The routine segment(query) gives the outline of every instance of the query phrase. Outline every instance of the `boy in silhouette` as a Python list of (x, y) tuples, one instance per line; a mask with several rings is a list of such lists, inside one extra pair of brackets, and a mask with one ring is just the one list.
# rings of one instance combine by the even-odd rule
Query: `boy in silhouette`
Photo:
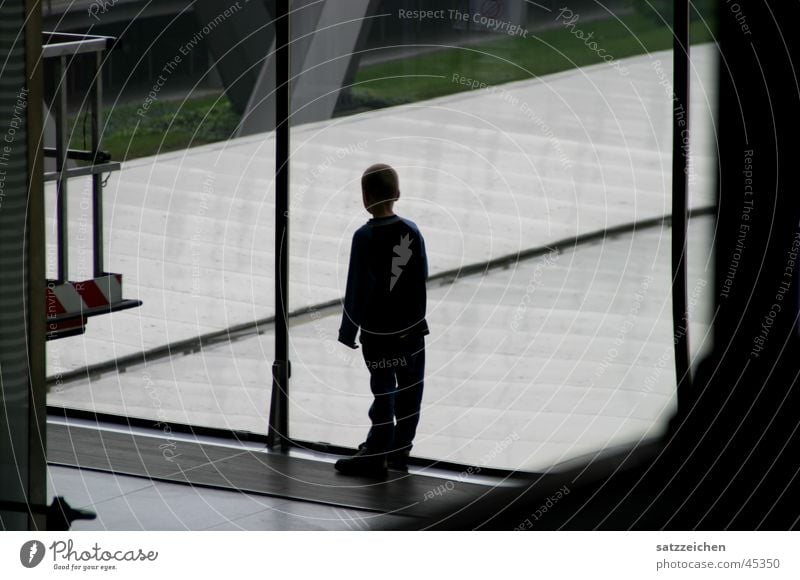
[(335, 467), (341, 473), (349, 475), (385, 476), (388, 467), (407, 471), (408, 458), (418, 423), (423, 389), (425, 354), (425, 337), (429, 332), (426, 320), (426, 283), (428, 272), (426, 252), (423, 238), (415, 223), (394, 214), (393, 205), (400, 195), (397, 172), (387, 164), (374, 164), (365, 171), (361, 178), (362, 202), (372, 218), (355, 232), (352, 242), (343, 315), (338, 340), (352, 349), (357, 348), (356, 335), (359, 329), (363, 355), (370, 374), (370, 386), (374, 399), (369, 411), (372, 426), (355, 456), (337, 461)]

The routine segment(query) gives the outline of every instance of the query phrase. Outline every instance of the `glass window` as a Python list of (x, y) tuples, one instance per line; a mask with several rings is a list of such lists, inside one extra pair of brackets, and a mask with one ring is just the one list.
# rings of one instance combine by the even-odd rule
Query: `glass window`
[[(675, 405), (675, 384), (669, 262), (672, 131), (671, 2), (585, 1), (562, 3), (516, 0), (348, 1), (346, 7), (330, 2), (293, 2), (290, 188), (290, 436), (296, 440), (354, 447), (366, 439), (372, 397), (363, 349), (351, 350), (337, 341), (353, 233), (369, 219), (362, 200), (360, 176), (373, 163), (388, 163), (399, 174), (400, 198), (393, 210), (416, 224), (425, 240), (428, 268), (426, 366), (422, 413), (412, 453), (435, 460), (532, 471), (662, 432)], [(154, 38), (122, 24), (110, 9), (94, 31), (119, 36), (121, 48), (107, 58), (105, 145), (124, 166), (108, 178), (105, 197), (106, 264), (110, 271), (124, 273), (124, 295), (144, 301), (139, 309), (91, 318), (85, 335), (48, 343), (51, 405), (154, 420), (263, 434), (267, 433), (274, 343), (274, 32), (266, 6), (202, 2), (186, 13), (150, 17), (163, 32)], [(698, 215), (690, 223), (689, 280), (691, 346), (695, 355), (707, 341), (713, 184), (714, 43), (705, 4), (700, 4), (692, 24), (692, 132), (690, 203)], [(71, 184), (70, 217), (75, 265), (85, 250), (87, 180)], [(76, 102), (71, 129), (75, 140), (81, 132), (83, 108)]]

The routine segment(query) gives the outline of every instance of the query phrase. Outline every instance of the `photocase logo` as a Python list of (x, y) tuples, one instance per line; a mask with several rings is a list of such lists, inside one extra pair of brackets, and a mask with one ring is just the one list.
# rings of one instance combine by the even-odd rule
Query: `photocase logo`
[(393, 249), (395, 255), (392, 259), (392, 276), (390, 280), (390, 291), (391, 291), (402, 273), (402, 267), (406, 265), (410, 259), (412, 254), (410, 247), (411, 241), (410, 234), (401, 237), (399, 244), (394, 246)]
[(23, 544), (20, 550), (20, 560), (22, 565), (27, 568), (33, 568), (40, 564), (45, 555), (46, 549), (43, 543), (36, 540), (30, 540)]

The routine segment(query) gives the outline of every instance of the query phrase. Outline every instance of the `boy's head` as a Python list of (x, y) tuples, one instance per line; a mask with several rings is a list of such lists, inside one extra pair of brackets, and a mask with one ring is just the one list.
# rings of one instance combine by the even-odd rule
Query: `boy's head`
[(399, 198), (400, 193), (397, 173), (392, 167), (386, 164), (380, 163), (371, 166), (362, 174), (361, 182), (363, 203), (368, 212), (374, 215), (391, 215), (394, 202)]

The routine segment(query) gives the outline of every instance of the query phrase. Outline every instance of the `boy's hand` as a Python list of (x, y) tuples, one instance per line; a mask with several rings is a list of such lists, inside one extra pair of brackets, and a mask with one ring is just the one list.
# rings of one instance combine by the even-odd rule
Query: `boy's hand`
[(340, 335), (338, 338), (338, 341), (348, 347), (354, 350), (358, 348), (358, 346), (353, 339), (348, 339)]

